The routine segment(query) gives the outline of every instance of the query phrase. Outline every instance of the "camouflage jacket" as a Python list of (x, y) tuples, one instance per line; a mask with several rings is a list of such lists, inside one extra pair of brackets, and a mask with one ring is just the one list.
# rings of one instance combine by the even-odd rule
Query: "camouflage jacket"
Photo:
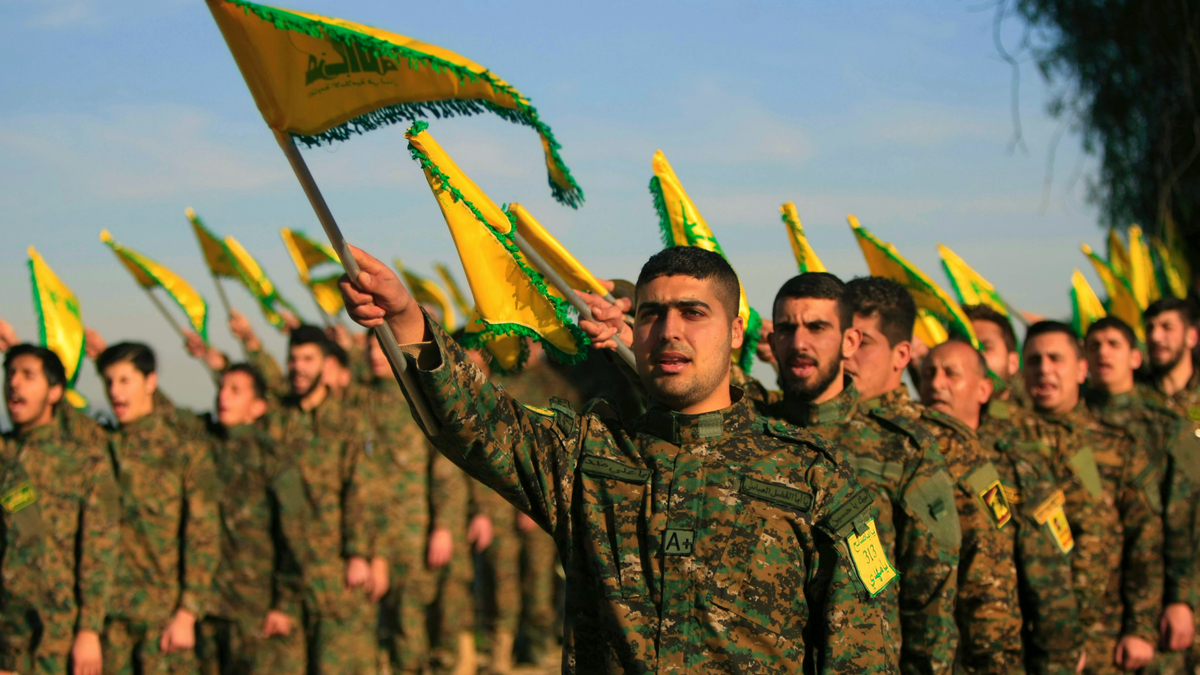
[(1193, 374), (1186, 387), (1172, 395), (1166, 395), (1156, 385), (1147, 383), (1139, 385), (1138, 389), (1144, 398), (1168, 408), (1196, 424), (1200, 424), (1200, 367)]
[[(810, 433), (759, 417), (737, 389), (732, 407), (698, 416), (657, 409), (626, 423), (607, 417), (601, 404), (582, 414), (525, 407), (483, 376), (466, 355), (433, 321), (426, 321), (435, 342), (404, 346), (423, 395), (442, 425), (434, 445), (467, 472), (494, 489), (554, 536), (568, 578), (563, 672), (686, 672), (703, 673), (886, 672), (891, 668), (878, 612), (873, 626), (849, 625), (845, 617), (862, 615), (874, 605), (864, 584), (890, 572), (870, 519), (870, 498), (834, 449)], [(851, 561), (851, 541), (863, 573)]]
[(273, 356), (263, 348), (252, 351), (246, 350), (246, 360), (259, 371), (265, 382), (269, 393), (274, 399), (284, 399), (290, 394), (290, 385), (287, 375), (281, 368)]
[(1197, 588), (1195, 562), (1200, 551), (1197, 546), (1200, 522), (1200, 441), (1196, 425), (1168, 409), (1147, 401), (1135, 392), (1109, 396), (1093, 390), (1087, 400), (1089, 408), (1104, 422), (1127, 431), (1148, 454), (1163, 481), (1159, 487), (1159, 498), (1162, 505), (1164, 574), (1163, 604), (1186, 602), (1190, 607), (1200, 607), (1200, 588)]
[(920, 443), (941, 453), (955, 482), (955, 498), (962, 534), (955, 613), (959, 636), (955, 670), (970, 673), (1022, 673), (1021, 615), (1017, 593), (1017, 574), (1014, 558), (1016, 527), (1010, 524), (1012, 512), (1003, 490), (1001, 476), (996, 464), (1002, 460), (993, 448), (984, 448), (973, 430), (955, 418), (927, 408), (911, 399), (905, 385), (863, 404), (868, 409), (880, 408), (888, 415), (908, 420), (915, 430), (926, 430), (928, 438)]
[(863, 408), (849, 376), (843, 393), (825, 403), (789, 406), (785, 398), (763, 408), (768, 416), (801, 426), (833, 443), (847, 457), (860, 483), (871, 490), (874, 499), (871, 510), (887, 554), (899, 570), (899, 582), (884, 591), (894, 657), (903, 673), (947, 673), (953, 665), (958, 638), (954, 613), (961, 535), (956, 509), (954, 482), (938, 449), (921, 442), (929, 437), (925, 430), (904, 417), (880, 408)]
[(313, 410), (303, 411), (295, 397), (286, 398), (268, 414), (268, 434), (281, 458), (294, 464), (300, 475), (300, 489), (281, 494), (281, 507), (288, 513), (305, 514), (299, 519), (303, 534), (291, 546), (303, 571), (305, 600), (312, 612), (331, 617), (345, 617), (352, 609), (348, 603), (364, 601), (358, 593), (349, 593), (344, 584), (345, 560), (353, 556), (372, 557), (371, 527), (360, 488), (361, 476), (356, 476), (366, 436), (363, 417), (348, 412), (342, 402), (329, 395)]
[(79, 413), (69, 429), (55, 421), (24, 434), (15, 431), (5, 435), (0, 453), (0, 517), (5, 525), (7, 548), (0, 556), (3, 594), (9, 598), (23, 597), (27, 602), (0, 602), (1, 613), (23, 612), (22, 604), (38, 612), (44, 624), (59, 623), (68, 634), (73, 628), (101, 632), (112, 587), (120, 533), (120, 508), (118, 492), (104, 445), (96, 442), (104, 432), (100, 427)]
[(185, 609), (201, 618), (213, 607), (213, 576), (220, 558), (217, 500), (220, 488), (208, 447), (203, 438), (191, 435), (191, 417), (185, 422), (180, 411), (158, 404), (152, 413), (111, 433), (108, 454), (121, 491), (121, 541), (109, 615), (159, 623), (167, 618), (177, 609)]
[(1065, 511), (1065, 496), (1052, 466), (1055, 457), (1068, 454), (1065, 430), (1010, 402), (993, 400), (986, 408), (977, 433), (982, 446), (998, 453), (1004, 459), (995, 463), (1003, 482), (1005, 494), (1012, 509), (1016, 541), (1016, 563), (1018, 570), (1018, 591), (1021, 607), (1025, 667), (1030, 674), (1072, 675), (1083, 647), (1083, 636), (1070, 562), (1074, 541)]
[(213, 613), (221, 617), (238, 620), (261, 619), (274, 608), (295, 616), (300, 616), (298, 587), (299, 566), (288, 541), (299, 541), (304, 535), (302, 519), (307, 513), (286, 512), (283, 506), (294, 500), (280, 498), (298, 494), (301, 488), (299, 473), (289, 459), (278, 457), (264, 425), (254, 424), (228, 428), (213, 427), (211, 440), (214, 462), (221, 487), (219, 503), (221, 558), (215, 577), (217, 604)]
[(1076, 544), (1072, 553), (1073, 587), (1078, 598), (1080, 618), (1086, 636), (1136, 636), (1156, 645), (1163, 584), (1161, 500), (1158, 492), (1161, 478), (1145, 452), (1127, 433), (1094, 419), (1082, 401), (1065, 416), (1043, 416), (1067, 430), (1069, 456), (1057, 455), (1052, 463), (1066, 499), (1066, 512)]

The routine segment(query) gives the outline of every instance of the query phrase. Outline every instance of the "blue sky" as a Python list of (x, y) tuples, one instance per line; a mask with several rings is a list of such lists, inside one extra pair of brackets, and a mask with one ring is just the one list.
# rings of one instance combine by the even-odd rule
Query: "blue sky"
[[(796, 270), (777, 209), (793, 199), (813, 246), (831, 270), (846, 278), (867, 272), (844, 218), (850, 213), (941, 282), (935, 243), (950, 245), (1022, 310), (1069, 316), (1067, 289), (1072, 268), (1083, 266), (1080, 241), (1102, 250), (1103, 233), (1084, 195), (1095, 164), (1069, 132), (1058, 147), (1051, 189), (1045, 192), (1047, 150), (1060, 124), (1043, 113), (1049, 93), (1032, 64), (1023, 66), (1021, 115), (1029, 153), (1011, 152), (1010, 72), (992, 45), (991, 15), (963, 2), (755, 3), (656, 3), (442, 2), (420, 5), (372, 0), (292, 0), (290, 7), (373, 25), (452, 49), (492, 69), (530, 97), (563, 146), (563, 156), (587, 194), (587, 205), (575, 212), (550, 200), (538, 138), (530, 129), (483, 116), (433, 122), (429, 131), (496, 202), (520, 201), (600, 276), (634, 278), (643, 260), (661, 246), (648, 188), (651, 154), (662, 148), (741, 275), (753, 306), (767, 308), (777, 286)], [(215, 391), (200, 366), (186, 357), (167, 325), (98, 239), (100, 229), (177, 271), (210, 300), (211, 338), (220, 347), (237, 354), (183, 211), (191, 205), (217, 233), (235, 235), (260, 261), (284, 294), (315, 319), (277, 232), (284, 226), (319, 234), (317, 221), (257, 110), (203, 1), (44, 0), (0, 5), (0, 57), (10, 65), (0, 86), (0, 237), (0, 312), (25, 338), (36, 338), (24, 249), (32, 243), (80, 298), (85, 320), (112, 341), (141, 338), (158, 348), (164, 391), (186, 405), (208, 409)], [(305, 155), (348, 239), (383, 257), (400, 256), (417, 272), (446, 260), (462, 279), (449, 233), (397, 126)], [(102, 408), (103, 394), (89, 362), (81, 379), (81, 391)], [(269, 348), (281, 356), (284, 340), (253, 314)], [(227, 286), (234, 305), (253, 313), (249, 294)]]

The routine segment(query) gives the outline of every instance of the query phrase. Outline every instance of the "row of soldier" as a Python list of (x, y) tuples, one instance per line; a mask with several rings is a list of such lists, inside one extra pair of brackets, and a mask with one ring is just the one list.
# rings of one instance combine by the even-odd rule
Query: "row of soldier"
[[(148, 346), (132, 341), (109, 346), (90, 329), (86, 340), (112, 408), (112, 421), (102, 426), (64, 402), (64, 366), (52, 351), (18, 342), (10, 327), (0, 321), (0, 347), (5, 348), (5, 398), (13, 428), (0, 448), (0, 502), (4, 506), (0, 556), (0, 673), (297, 673), (476, 672), (476, 617), (484, 615), (492, 672), (509, 672), (515, 651), (534, 664), (555, 648), (555, 553), (552, 541), (529, 519), (435, 453), (416, 428), (378, 344), (345, 330), (294, 325), (290, 331), (286, 374), (263, 348), (244, 316), (234, 312), (229, 323), (248, 360), (236, 364), (191, 333), (187, 349), (218, 374), (215, 412), (201, 416), (176, 406), (158, 390), (155, 354)], [(525, 371), (503, 382), (529, 400), (577, 399), (576, 389), (534, 346)]]
[[(643, 267), (634, 295), (613, 305), (589, 295), (595, 321), (579, 321), (599, 348), (630, 344), (638, 361), (624, 388), (644, 398), (643, 415), (601, 399), (581, 409), (561, 399), (546, 408), (497, 386), (413, 301), (387, 266), (356, 250), (365, 275), (341, 283), (351, 316), (366, 326), (389, 322), (420, 385), (408, 394), (432, 409), (438, 426), (424, 429), (436, 450), (508, 500), (555, 540), (566, 575), (564, 672), (833, 672), (1109, 672), (1147, 667), (1170, 673), (1192, 668), (1196, 499), (1191, 483), (1200, 476), (1195, 423), (1200, 387), (1190, 354), (1197, 335), (1190, 304), (1167, 300), (1147, 310), (1152, 383), (1134, 387), (1140, 356), (1128, 328), (1113, 319), (1095, 324), (1082, 344), (1069, 327), (1046, 321), (1029, 329), (1020, 353), (1008, 321), (979, 307), (970, 309), (984, 352), (956, 338), (920, 355), (916, 378), (925, 407), (910, 399), (901, 378), (913, 360), (913, 302), (904, 288), (883, 279), (804, 274), (782, 285), (761, 354), (778, 365), (780, 393), (727, 366), (743, 338), (734, 271), (717, 255), (684, 247), (658, 253)], [(142, 435), (182, 430), (184, 414), (155, 397), (158, 424), (138, 424), (132, 390), (152, 377), (129, 359), (98, 358), (121, 431), (88, 469), (50, 470), (83, 481), (115, 470), (117, 482), (77, 489), (135, 524), (91, 559), (84, 545), (46, 616), (69, 606), (71, 620), (47, 621), (41, 645), (74, 645), (76, 672), (94, 672), (87, 641), (105, 639), (104, 672), (140, 657), (144, 673), (164, 652), (190, 649), (188, 621), (201, 615), (234, 656), (258, 653), (298, 616), (319, 672), (364, 672), (365, 602), (348, 608), (346, 586), (381, 595), (385, 585), (432, 587), (415, 580), (437, 560), (411, 561), (413, 547), (378, 556), (382, 531), (402, 521), (434, 545), (437, 528), (404, 509), (440, 499), (447, 488), (431, 479), (427, 498), (390, 494), (401, 479), (372, 476), (382, 446), (424, 447), (377, 344), (369, 348), (379, 396), (346, 399), (340, 383), (353, 380), (297, 329), (289, 355), (290, 392), (251, 436), (262, 436), (257, 488), (228, 479), (217, 460), (208, 483), (184, 460), (186, 443), (144, 444)], [(251, 494), (265, 494), (274, 550), (218, 550), (191, 526), (210, 503), (236, 505), (230, 516), (254, 519)], [(6, 447), (5, 518), (29, 556), (39, 550), (24, 528), (33, 480), (11, 472), (24, 463)], [(246, 370), (193, 343), (195, 353), (223, 371), (221, 401)], [(212, 611), (196, 568), (209, 570), (234, 606)], [(242, 461), (255, 454), (228, 433), (210, 454)], [(137, 614), (168, 589), (173, 618)], [(116, 569), (106, 607), (96, 607), (92, 589)], [(178, 489), (191, 489), (200, 506), (171, 511)], [(77, 539), (105, 541), (86, 517)], [(150, 558), (183, 531), (189, 545)], [(68, 412), (57, 426), (77, 432), (87, 425)], [(8, 393), (15, 423), (29, 398)], [(360, 425), (377, 411), (400, 422)], [(153, 587), (155, 575), (177, 581), (175, 589)], [(237, 604), (265, 596), (255, 615)], [(13, 536), (2, 573), (10, 582)], [(13, 435), (28, 445), (35, 425)], [(356, 481), (344, 481), (352, 456)], [(283, 378), (264, 361), (269, 381)], [(223, 490), (237, 499), (206, 499)], [(394, 560), (388, 575), (375, 562)], [(262, 349), (247, 337), (251, 357)]]

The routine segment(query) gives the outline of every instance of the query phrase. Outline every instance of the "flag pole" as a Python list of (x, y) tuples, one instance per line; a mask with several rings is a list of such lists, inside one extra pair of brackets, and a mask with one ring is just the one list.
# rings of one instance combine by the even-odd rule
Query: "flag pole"
[[(294, 142), (288, 134), (272, 129), (278, 143), (293, 169), (331, 244), (341, 260), (346, 271), (351, 279), (357, 279), (360, 269), (315, 181)], [(408, 394), (408, 398), (419, 421), (429, 436), (439, 434), (440, 426), (419, 389), (411, 373), (407, 371), (406, 362), (399, 349), (397, 340), (389, 325), (385, 322), (373, 329), (399, 383)]]
[[(553, 268), (547, 264), (538, 252), (530, 246), (514, 227), (512, 233), (521, 252), (556, 288), (579, 313), (581, 317), (589, 321), (595, 321), (590, 308)], [(618, 334), (614, 334), (612, 338), (617, 346), (616, 351), (629, 366), (636, 369), (635, 358), (629, 347), (622, 342)]]
[(310, 284), (302, 280), (303, 285), (310, 291), (310, 295), (318, 309), (318, 313), (321, 318), (325, 327), (328, 328), (332, 326), (330, 318), (323, 308), (320, 304), (316, 296), (315, 291)]
[(1008, 310), (1010, 314), (1023, 324), (1023, 326), (1027, 329), (1031, 326), (1030, 322), (1023, 316), (1023, 314), (1001, 297), (1002, 302)]
[[(143, 289), (156, 307), (176, 332), (186, 341), (186, 335), (183, 329), (180, 325), (163, 304), (159, 298), (148, 287)], [(209, 373), (215, 382), (217, 378), (217, 373), (206, 362), (201, 359), (201, 363)]]
[(222, 304), (226, 311), (227, 317), (231, 318), (232, 314), (232, 310), (226, 294), (217, 274), (210, 269), (210, 273)]

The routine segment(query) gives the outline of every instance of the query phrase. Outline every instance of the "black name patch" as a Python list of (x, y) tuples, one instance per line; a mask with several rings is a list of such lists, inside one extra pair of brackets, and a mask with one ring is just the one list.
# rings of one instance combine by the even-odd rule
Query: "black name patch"
[(867, 489), (861, 489), (855, 493), (844, 503), (835, 509), (828, 518), (829, 527), (840, 535), (845, 537), (844, 533), (864, 511), (868, 510), (873, 502), (873, 497)]
[(746, 495), (787, 507), (803, 511), (809, 511), (812, 507), (814, 500), (813, 494), (794, 488), (758, 480), (748, 477), (742, 477), (740, 492)]
[(608, 478), (630, 483), (645, 484), (650, 478), (653, 473), (651, 469), (629, 466), (613, 460), (593, 455), (586, 455), (582, 458), (581, 467), (582, 472), (590, 476)]

